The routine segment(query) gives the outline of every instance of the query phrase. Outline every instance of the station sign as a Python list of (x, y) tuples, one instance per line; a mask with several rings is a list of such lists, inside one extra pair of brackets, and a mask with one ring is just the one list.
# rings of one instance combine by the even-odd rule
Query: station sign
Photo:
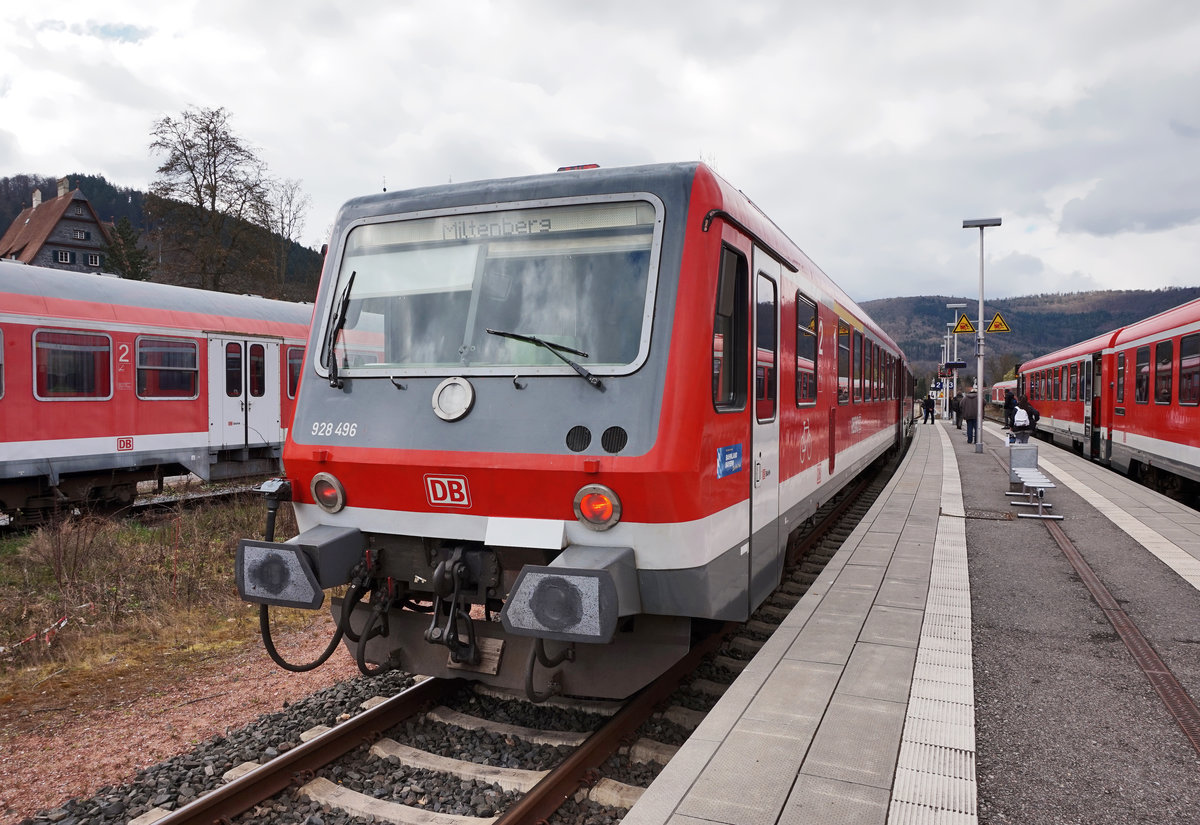
[(998, 311), (995, 316), (987, 327), (986, 331), (987, 333), (1010, 332), (1011, 330)]

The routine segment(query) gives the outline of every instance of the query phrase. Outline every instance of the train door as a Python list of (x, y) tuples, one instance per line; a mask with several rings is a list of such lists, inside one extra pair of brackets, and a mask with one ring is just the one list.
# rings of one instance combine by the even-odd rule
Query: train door
[(1091, 356), (1090, 361), (1087, 365), (1087, 395), (1088, 401), (1086, 413), (1087, 421), (1090, 425), (1090, 459), (1099, 461), (1102, 457), (1102, 436), (1107, 424), (1102, 418), (1102, 408), (1101, 397), (1103, 385), (1102, 372), (1102, 357), (1100, 353), (1096, 353)]
[(227, 449), (272, 444), (280, 441), (280, 342), (276, 339), (241, 336), (210, 335), (208, 344), (210, 447)]
[(780, 579), (783, 560), (779, 531), (780, 482), (779, 473), (779, 407), (778, 400), (779, 370), (779, 290), (780, 264), (755, 249), (754, 262), (754, 302), (753, 335), (755, 358), (752, 446), (753, 468), (751, 499), (751, 555), (750, 610), (772, 591)]

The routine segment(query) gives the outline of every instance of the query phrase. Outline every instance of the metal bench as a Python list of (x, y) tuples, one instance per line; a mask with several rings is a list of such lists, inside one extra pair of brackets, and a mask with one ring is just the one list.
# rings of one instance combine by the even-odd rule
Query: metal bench
[(1054, 505), (1044, 501), (1044, 494), (1046, 489), (1053, 489), (1057, 486), (1039, 470), (1028, 468), (1014, 468), (1010, 471), (1019, 479), (1023, 487), (1023, 492), (1010, 492), (1005, 495), (1019, 497), (1028, 496), (1028, 501), (1013, 501), (1009, 503), (1013, 506), (1024, 507), (1037, 507), (1037, 513), (1018, 513), (1018, 518), (1032, 518), (1062, 520), (1063, 516), (1045, 512)]

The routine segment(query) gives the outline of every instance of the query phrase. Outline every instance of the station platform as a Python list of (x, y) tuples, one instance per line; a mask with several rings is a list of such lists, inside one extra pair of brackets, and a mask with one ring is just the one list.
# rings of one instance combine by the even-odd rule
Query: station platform
[[(1007, 432), (985, 423), (983, 453), (947, 421), (916, 426), (913, 441), (896, 475), (814, 584), (625, 818), (624, 825), (827, 823), (859, 824), (1017, 822), (1193, 822), (1200, 799), (1200, 756), (1142, 671), (1138, 670), (1109, 619), (1110, 609), (1093, 600), (1042, 520), (1017, 518), (1010, 485)], [(1200, 694), (1200, 514), (1068, 452), (1039, 443), (1037, 468), (1055, 484), (1045, 495), (1061, 529), (1091, 557), (1103, 579), (1192, 697)]]

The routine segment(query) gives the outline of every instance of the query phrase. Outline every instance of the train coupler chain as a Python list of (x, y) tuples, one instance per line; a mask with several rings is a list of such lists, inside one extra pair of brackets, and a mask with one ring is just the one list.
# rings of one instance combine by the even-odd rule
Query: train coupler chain
[[(424, 635), (427, 642), (444, 645), (449, 649), (451, 661), (457, 664), (477, 665), (481, 658), (470, 613), (470, 604), (463, 593), (470, 569), (463, 559), (463, 547), (455, 548), (450, 559), (439, 562), (434, 571), (432, 583), (436, 597), (429, 627)], [(466, 642), (464, 644), (459, 627), (460, 621), (465, 627)], [(439, 626), (439, 619), (445, 617), (444, 625)]]

